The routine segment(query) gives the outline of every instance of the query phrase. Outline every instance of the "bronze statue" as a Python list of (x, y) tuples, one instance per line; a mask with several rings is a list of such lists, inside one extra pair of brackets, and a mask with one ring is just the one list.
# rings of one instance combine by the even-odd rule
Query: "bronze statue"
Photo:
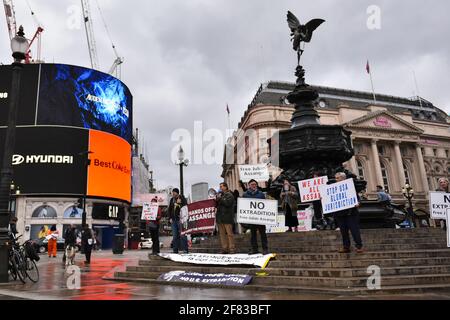
[(293, 48), (297, 53), (298, 60), (298, 64), (300, 64), (300, 59), (304, 49), (301, 48), (301, 42), (307, 43), (311, 41), (312, 35), (315, 29), (321, 25), (326, 20), (320, 19), (313, 19), (304, 25), (301, 25), (297, 18), (292, 12), (288, 11), (287, 16), (287, 21), (292, 33), (291, 33), (293, 44)]

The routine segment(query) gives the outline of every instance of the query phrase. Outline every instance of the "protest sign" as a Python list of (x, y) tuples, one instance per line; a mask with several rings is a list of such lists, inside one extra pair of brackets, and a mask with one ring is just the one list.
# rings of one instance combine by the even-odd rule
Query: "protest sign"
[(168, 259), (177, 262), (194, 264), (205, 265), (244, 265), (257, 266), (261, 268), (265, 268), (270, 260), (276, 256), (273, 254), (264, 255), (260, 254), (255, 255), (241, 254), (233, 254), (229, 255), (217, 254), (189, 253), (191, 254), (172, 254), (160, 253), (159, 256), (165, 259)]
[(180, 216), (180, 220), (182, 227), (181, 235), (189, 234), (208, 233), (213, 233), (215, 229), (215, 222), (216, 204), (215, 200), (205, 200), (203, 201), (195, 202), (187, 205), (181, 209)]
[(277, 225), (278, 207), (278, 200), (251, 199), (247, 198), (238, 198), (237, 222), (242, 224), (261, 225)]
[(266, 226), (266, 232), (267, 234), (274, 233), (283, 233), (287, 231), (288, 229), (289, 228), (285, 226), (285, 217), (283, 214), (279, 214), (277, 218), (277, 224), (275, 225), (270, 225)]
[(221, 273), (215, 274), (205, 274), (193, 272), (177, 271), (170, 271), (172, 272), (165, 273), (159, 276), (158, 281), (175, 282), (181, 282), (203, 284), (212, 284), (228, 286), (237, 286), (241, 287), (246, 285), (251, 282), (253, 276), (242, 274), (225, 274)]
[(444, 221), (447, 217), (446, 212), (450, 207), (450, 193), (438, 192), (430, 192), (429, 196), (430, 202), (430, 215), (432, 219), (444, 219)]
[(139, 207), (143, 205), (143, 203), (158, 203), (159, 206), (168, 206), (169, 203), (168, 194), (162, 193), (148, 193), (146, 194), (133, 194), (132, 205), (134, 207)]
[(143, 203), (142, 209), (142, 213), (141, 220), (151, 221), (155, 221), (157, 218), (157, 217), (159, 206), (157, 203)]
[(447, 247), (450, 248), (450, 230), (449, 226), (450, 220), (450, 207), (448, 210), (447, 208), (446, 216), (447, 214), (446, 221), (447, 238)]
[(316, 201), (320, 200), (321, 198), (319, 187), (323, 185), (326, 185), (328, 181), (328, 177), (326, 176), (321, 176), (323, 177), (318, 177), (306, 180), (299, 181), (298, 183), (299, 187), (300, 201), (303, 203), (309, 202)]
[(308, 208), (304, 210), (298, 210), (297, 212), (297, 216), (299, 224), (297, 228), (298, 232), (307, 232), (312, 230), (312, 225), (313, 215), (314, 215), (313, 211), (310, 206), (309, 208)]
[(319, 187), (322, 200), (322, 206), (324, 214), (328, 214), (352, 208), (358, 205), (358, 200), (354, 184), (353, 179), (349, 179), (333, 184), (327, 185), (323, 185)]
[(269, 175), (268, 168), (266, 164), (261, 164), (263, 165), (240, 165), (239, 168), (240, 176), (240, 180), (242, 180), (242, 182), (248, 182), (253, 179), (259, 182), (268, 181), (270, 177)]

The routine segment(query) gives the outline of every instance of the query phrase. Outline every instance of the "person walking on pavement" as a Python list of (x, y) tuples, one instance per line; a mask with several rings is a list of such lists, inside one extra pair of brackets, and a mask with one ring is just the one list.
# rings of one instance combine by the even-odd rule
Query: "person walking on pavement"
[(220, 183), (220, 191), (216, 197), (217, 210), (216, 215), (216, 220), (219, 232), (220, 239), (222, 248), (222, 254), (236, 254), (233, 230), (234, 218), (234, 209), (235, 201), (233, 193), (229, 189), (227, 183)]
[(297, 228), (299, 224), (297, 216), (297, 211), (298, 207), (297, 203), (299, 199), (299, 195), (296, 189), (288, 180), (284, 180), (283, 188), (280, 195), (281, 203), (282, 208), (285, 213), (285, 226), (288, 227), (287, 233), (292, 231), (297, 232)]
[[(162, 207), (158, 207), (158, 210), (156, 220), (150, 220), (149, 223), (149, 229), (151, 237), (152, 243), (152, 255), (158, 255), (160, 252), (159, 230), (160, 226), (160, 221), (162, 217), (161, 208)], [(153, 199), (152, 198), (151, 203), (156, 203), (157, 205), (157, 199)]]
[(172, 197), (169, 204), (168, 210), (169, 218), (170, 224), (171, 222), (173, 239), (172, 243), (173, 247), (173, 253), (178, 254), (180, 247), (185, 249), (186, 254), (188, 252), (187, 241), (182, 241), (181, 232), (180, 214), (181, 208), (188, 204), (183, 195), (179, 194), (179, 188), (174, 188), (172, 192)]
[(53, 258), (56, 258), (57, 254), (57, 241), (59, 234), (58, 229), (57, 231), (56, 225), (53, 225), (48, 232), (47, 237), (46, 237), (48, 241), (48, 256), (49, 258), (53, 256)]
[(92, 231), (87, 224), (83, 226), (81, 241), (81, 242), (86, 259), (85, 264), (85, 265), (89, 265), (91, 261), (91, 256), (92, 250), (94, 243), (94, 239), (95, 239)]
[[(438, 180), (439, 186), (440, 187), (436, 189), (437, 192), (441, 192), (450, 193), (449, 181), (447, 178), (443, 177)], [(440, 220), (442, 221), (441, 225), (444, 230), (446, 230), (447, 229), (446, 220)]]
[[(269, 254), (268, 246), (268, 242), (266, 232), (266, 225), (249, 225), (251, 232), (251, 244), (252, 250), (251, 248), (250, 254), (258, 254), (257, 232), (261, 233), (260, 234), (263, 252), (263, 254)], [(263, 192), (258, 189), (258, 184), (256, 180), (253, 179), (248, 182), (248, 190), (243, 194), (243, 198), (247, 198), (264, 199), (266, 198)]]
[[(350, 230), (357, 249), (357, 253), (363, 253), (363, 245), (361, 237), (359, 222), (359, 213), (357, 207), (354, 208), (346, 209), (334, 213), (335, 219), (340, 229), (341, 234), (343, 242), (343, 247), (339, 251), (339, 253), (351, 253), (351, 242), (349, 232)], [(335, 173), (336, 182), (340, 182), (346, 180), (346, 174), (342, 172)]]

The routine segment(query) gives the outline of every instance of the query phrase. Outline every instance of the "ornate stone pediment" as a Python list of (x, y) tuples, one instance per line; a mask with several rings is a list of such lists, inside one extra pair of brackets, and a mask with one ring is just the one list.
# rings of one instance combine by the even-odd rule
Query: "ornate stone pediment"
[(351, 129), (366, 129), (386, 131), (407, 133), (412, 134), (422, 134), (424, 131), (416, 126), (389, 112), (384, 110), (380, 111), (374, 112), (368, 114), (364, 116), (353, 120), (344, 124), (344, 127)]

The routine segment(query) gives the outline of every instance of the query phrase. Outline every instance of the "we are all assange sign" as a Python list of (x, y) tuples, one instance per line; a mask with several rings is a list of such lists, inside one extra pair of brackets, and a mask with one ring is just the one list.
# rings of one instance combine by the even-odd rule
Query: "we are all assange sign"
[(354, 184), (353, 179), (347, 179), (347, 180), (333, 184), (327, 185), (323, 185), (319, 187), (322, 200), (323, 213), (328, 214), (355, 207), (358, 203), (358, 200)]

